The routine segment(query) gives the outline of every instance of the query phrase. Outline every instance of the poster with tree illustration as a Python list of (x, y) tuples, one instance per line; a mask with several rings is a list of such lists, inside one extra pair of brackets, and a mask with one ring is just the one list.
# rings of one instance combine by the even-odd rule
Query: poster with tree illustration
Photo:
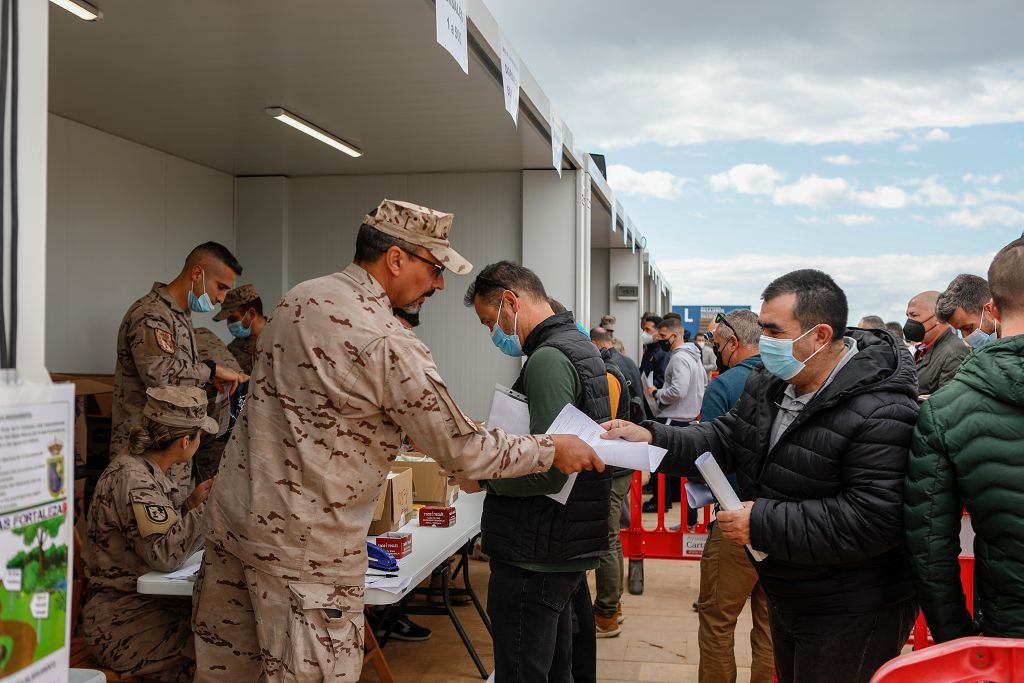
[[(72, 530), (72, 516), (65, 484), (72, 475), (66, 444), (73, 444), (71, 429), (74, 417), (73, 387), (69, 385), (51, 385), (44, 390), (51, 400), (35, 403), (11, 402), (6, 394), (11, 388), (0, 383), (0, 496), (0, 676), (2, 683), (44, 682), (65, 683), (68, 676), (68, 663)], [(22, 391), (17, 395), (23, 400), (26, 392)]]

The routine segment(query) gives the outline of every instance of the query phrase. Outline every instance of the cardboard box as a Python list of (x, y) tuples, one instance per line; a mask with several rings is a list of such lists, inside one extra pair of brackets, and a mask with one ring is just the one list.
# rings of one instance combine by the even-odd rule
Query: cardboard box
[(399, 532), (386, 533), (378, 536), (375, 542), (376, 545), (387, 551), (396, 559), (401, 559), (411, 554), (413, 537), (410, 532)]
[(414, 502), (434, 505), (445, 506), (451, 505), (457, 498), (459, 489), (456, 485), (448, 483), (448, 477), (434, 460), (414, 461), (402, 461), (396, 462), (396, 466), (408, 467), (412, 470), (413, 478), (413, 498)]
[(444, 527), (449, 527), (455, 524), (456, 520), (456, 508), (451, 506), (443, 507), (438, 507), (424, 506), (419, 511), (419, 522), (420, 526)]
[(368, 535), (378, 535), (397, 530), (405, 523), (407, 515), (411, 514), (413, 501), (412, 497), (413, 483), (412, 469), (397, 464), (388, 476), (375, 507), (373, 518), (368, 531)]

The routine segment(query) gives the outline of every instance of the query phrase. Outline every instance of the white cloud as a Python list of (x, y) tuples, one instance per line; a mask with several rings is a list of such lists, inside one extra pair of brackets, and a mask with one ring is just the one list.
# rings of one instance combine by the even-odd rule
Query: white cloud
[(673, 297), (676, 303), (749, 304), (755, 311), (759, 310), (761, 290), (773, 279), (794, 269), (807, 268), (821, 269), (831, 275), (844, 290), (849, 301), (851, 323), (868, 314), (880, 315), (887, 320), (904, 321), (906, 303), (913, 295), (930, 289), (943, 290), (955, 275), (963, 272), (986, 273), (994, 253), (976, 254), (937, 254), (922, 258), (914, 254), (883, 254), (875, 256), (791, 255), (739, 254), (720, 259), (701, 258), (659, 261), (659, 268), (673, 285)]
[(949, 133), (939, 128), (934, 128), (924, 135), (924, 140), (930, 142), (947, 142), (951, 139)]
[(783, 179), (783, 174), (769, 165), (763, 164), (744, 163), (734, 166), (726, 172), (712, 175), (709, 179), (712, 189), (717, 192), (732, 189), (743, 194), (769, 194), (773, 192), (777, 183)]
[(655, 198), (665, 200), (672, 200), (678, 198), (681, 194), (685, 185), (689, 180), (664, 171), (650, 171), (642, 172), (625, 165), (611, 164), (608, 168), (608, 183), (618, 193), (628, 196), (644, 198)]
[(845, 166), (859, 164), (860, 162), (845, 154), (839, 154), (841, 155), (828, 156), (824, 157), (824, 161), (834, 165)]
[(836, 205), (846, 200), (850, 187), (848, 182), (843, 178), (823, 178), (816, 175), (803, 176), (795, 183), (779, 187), (773, 192), (773, 203), (777, 205), (801, 205), (813, 207), (826, 207)]
[(876, 222), (876, 217), (868, 214), (842, 214), (836, 216), (836, 220), (847, 226), (855, 226), (868, 224)]
[(920, 187), (913, 196), (914, 203), (925, 206), (949, 206), (957, 203), (957, 197), (947, 188), (939, 183), (937, 176), (932, 176), (922, 180), (913, 180), (911, 183)]
[(980, 189), (979, 196), (980, 201), (991, 202), (1001, 202), (1024, 203), (1024, 190), (1015, 192), (1011, 192), (992, 190), (984, 187)]
[(962, 179), (964, 183), (971, 183), (981, 185), (999, 185), (1003, 179), (1003, 176), (999, 174), (989, 176), (966, 173)]
[(907, 207), (910, 203), (910, 197), (903, 189), (893, 186), (876, 186), (873, 190), (853, 193), (852, 198), (855, 202), (866, 207), (896, 209)]
[(904, 143), (898, 147), (900, 152), (918, 152), (921, 148), (915, 143)]
[(1024, 231), (1024, 212), (1005, 205), (987, 205), (977, 209), (965, 208), (949, 214), (945, 219), (947, 223), (957, 226), (972, 229), (980, 229), (992, 226), (1020, 227)]

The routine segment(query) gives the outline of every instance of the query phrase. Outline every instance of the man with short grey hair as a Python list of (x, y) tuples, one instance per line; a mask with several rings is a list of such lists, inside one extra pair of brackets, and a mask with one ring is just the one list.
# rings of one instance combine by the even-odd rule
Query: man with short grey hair
[(941, 322), (947, 323), (959, 330), (964, 340), (974, 349), (981, 347), (997, 338), (999, 324), (992, 315), (991, 304), (991, 295), (988, 283), (984, 278), (970, 274), (961, 274), (956, 276), (939, 296), (936, 303), (936, 318)]
[(880, 316), (874, 315), (868, 315), (861, 318), (857, 325), (858, 328), (865, 329), (885, 329), (885, 322)]

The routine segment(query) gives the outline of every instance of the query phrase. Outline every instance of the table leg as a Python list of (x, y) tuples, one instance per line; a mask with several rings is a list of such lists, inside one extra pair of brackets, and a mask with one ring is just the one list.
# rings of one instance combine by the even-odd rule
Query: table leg
[(368, 616), (365, 618), (364, 637), (364, 667), (367, 662), (372, 662), (377, 673), (381, 683), (395, 683), (393, 675), (384, 655), (381, 647), (376, 638)]
[(469, 569), (469, 550), (473, 544), (473, 538), (467, 544), (463, 546), (461, 553), (462, 557), (459, 566), (453, 574), (453, 578), (461, 570), (466, 589), (490, 636), (493, 638), (493, 632), (490, 620), (470, 582)]
[(451, 601), (451, 595), (449, 589), (449, 573), (445, 572), (442, 576), (442, 594), (444, 606), (454, 626), (476, 666), (483, 680), (488, 679), (488, 673), (481, 660), (472, 643), (461, 624)]

